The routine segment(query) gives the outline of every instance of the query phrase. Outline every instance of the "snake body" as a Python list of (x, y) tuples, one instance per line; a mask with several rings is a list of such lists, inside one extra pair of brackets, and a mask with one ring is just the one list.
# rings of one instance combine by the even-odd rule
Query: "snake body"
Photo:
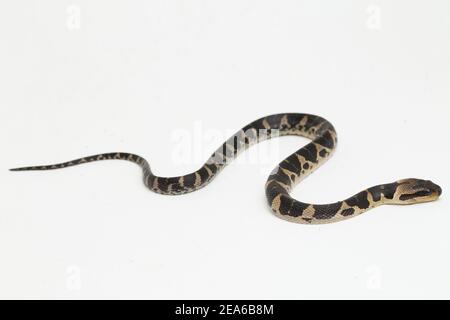
[(307, 224), (319, 224), (336, 222), (360, 215), (368, 210), (383, 204), (412, 204), (437, 200), (442, 193), (442, 189), (431, 181), (416, 179), (406, 179), (391, 183), (371, 187), (345, 200), (329, 204), (312, 204), (304, 203), (292, 198), (289, 194), (293, 187), (331, 157), (337, 145), (337, 134), (332, 124), (322, 117), (309, 114), (286, 113), (267, 116), (252, 122), (240, 130), (221, 145), (201, 168), (196, 171), (186, 175), (175, 177), (161, 177), (153, 174), (148, 163), (144, 158), (134, 154), (121, 152), (107, 153), (85, 157), (67, 162), (52, 165), (25, 167), (10, 170), (15, 171), (42, 170), (58, 169), (95, 161), (116, 159), (132, 161), (142, 167), (144, 184), (151, 190), (160, 194), (173, 195), (183, 194), (195, 191), (205, 186), (232, 160), (240, 153), (252, 145), (275, 136), (294, 135), (309, 138), (311, 142), (285, 159), (273, 170), (268, 179), (265, 188), (268, 204), (276, 216), (289, 221)]

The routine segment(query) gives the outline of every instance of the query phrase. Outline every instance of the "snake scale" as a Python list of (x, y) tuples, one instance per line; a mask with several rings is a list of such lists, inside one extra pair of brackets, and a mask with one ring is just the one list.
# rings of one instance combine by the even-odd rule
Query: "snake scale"
[(233, 159), (241, 152), (252, 145), (275, 136), (294, 135), (309, 138), (311, 142), (282, 161), (271, 173), (266, 184), (265, 190), (268, 203), (275, 215), (288, 221), (307, 224), (320, 224), (336, 222), (357, 216), (375, 207), (385, 204), (413, 204), (437, 200), (442, 193), (442, 189), (431, 181), (416, 179), (406, 179), (391, 183), (371, 187), (345, 200), (329, 204), (309, 204), (298, 201), (289, 195), (293, 187), (331, 157), (337, 145), (337, 134), (332, 124), (322, 117), (310, 114), (290, 113), (284, 113), (267, 116), (252, 122), (240, 130), (221, 145), (201, 168), (194, 172), (183, 176), (173, 177), (160, 177), (153, 174), (147, 161), (138, 155), (120, 152), (108, 153), (90, 156), (58, 164), (17, 168), (11, 171), (43, 170), (58, 169), (95, 161), (115, 159), (132, 161), (140, 166), (143, 170), (143, 179), (146, 186), (151, 190), (160, 194), (173, 195), (184, 194), (200, 189), (206, 185)]

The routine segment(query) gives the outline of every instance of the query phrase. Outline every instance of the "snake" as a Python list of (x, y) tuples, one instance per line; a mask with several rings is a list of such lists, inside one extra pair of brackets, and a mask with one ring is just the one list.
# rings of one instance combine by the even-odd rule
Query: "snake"
[(304, 137), (312, 141), (286, 158), (271, 172), (265, 185), (265, 192), (268, 204), (275, 215), (287, 221), (305, 224), (323, 224), (341, 221), (358, 216), (367, 211), (381, 205), (408, 205), (438, 200), (442, 193), (441, 187), (428, 180), (410, 178), (371, 187), (360, 192), (345, 200), (327, 204), (312, 204), (299, 201), (290, 196), (292, 189), (301, 181), (313, 172), (332, 156), (336, 148), (338, 140), (335, 128), (328, 120), (316, 115), (300, 113), (281, 113), (263, 117), (250, 123), (229, 138), (217, 149), (200, 169), (186, 175), (173, 177), (165, 177), (154, 175), (147, 160), (133, 153), (119, 152), (104, 153), (85, 157), (62, 163), (50, 165), (32, 166), (9, 169), (13, 171), (48, 170), (63, 168), (101, 160), (125, 160), (133, 162), (140, 166), (143, 171), (143, 181), (146, 187), (157, 193), (167, 195), (177, 195), (189, 193), (201, 189), (212, 181), (220, 171), (243, 151), (262, 141), (277, 137), (290, 135)]

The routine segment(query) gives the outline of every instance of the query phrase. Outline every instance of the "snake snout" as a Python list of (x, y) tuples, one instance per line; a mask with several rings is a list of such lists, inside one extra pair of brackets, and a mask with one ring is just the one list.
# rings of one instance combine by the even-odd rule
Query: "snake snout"
[(439, 196), (443, 195), (442, 194), (442, 188), (440, 186), (436, 185), (437, 189), (438, 190), (436, 190)]
[(428, 180), (424, 182), (423, 186), (420, 187), (424, 189), (430, 194), (430, 195), (439, 197), (442, 193), (442, 188), (438, 185), (434, 183), (431, 181)]

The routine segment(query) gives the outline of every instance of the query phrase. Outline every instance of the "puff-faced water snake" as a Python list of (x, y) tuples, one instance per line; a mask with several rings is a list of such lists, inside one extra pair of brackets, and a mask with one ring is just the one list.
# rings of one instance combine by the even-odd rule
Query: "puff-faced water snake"
[(310, 204), (301, 202), (294, 199), (289, 194), (293, 187), (331, 157), (337, 145), (337, 134), (332, 124), (323, 118), (315, 115), (294, 113), (286, 113), (267, 116), (252, 122), (240, 130), (219, 147), (205, 164), (195, 172), (183, 176), (173, 177), (160, 177), (153, 174), (147, 161), (143, 158), (134, 154), (121, 152), (107, 153), (90, 156), (58, 164), (17, 168), (11, 171), (46, 170), (57, 169), (95, 161), (114, 159), (133, 161), (142, 167), (145, 185), (151, 190), (161, 194), (174, 195), (183, 194), (198, 190), (206, 185), (233, 159), (242, 151), (256, 143), (276, 136), (295, 135), (310, 138), (311, 142), (282, 161), (271, 173), (266, 184), (266, 192), (267, 200), (273, 212), (279, 217), (289, 221), (308, 224), (319, 224), (336, 222), (357, 216), (368, 210), (383, 204), (412, 204), (437, 200), (442, 193), (442, 189), (437, 185), (429, 181), (417, 179), (406, 179), (391, 183), (371, 187), (345, 200), (329, 204)]

